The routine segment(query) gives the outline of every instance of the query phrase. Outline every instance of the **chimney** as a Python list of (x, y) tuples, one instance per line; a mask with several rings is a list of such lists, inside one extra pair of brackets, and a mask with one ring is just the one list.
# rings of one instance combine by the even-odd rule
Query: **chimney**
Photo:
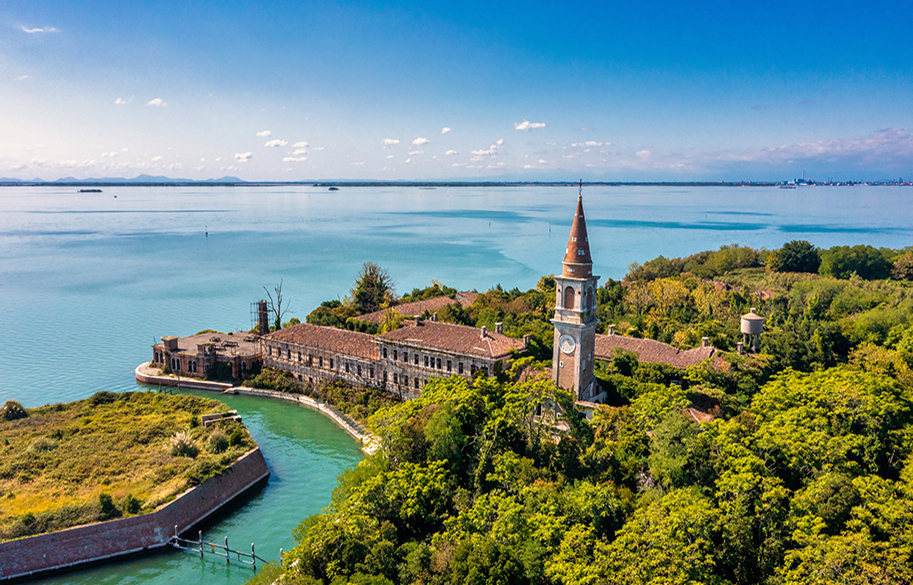
[(531, 334), (527, 334), (523, 336), (524, 349), (526, 349), (529, 347), (529, 343), (531, 338)]
[(702, 337), (701, 339), (701, 343), (702, 343), (701, 347), (709, 347), (710, 345), (710, 338), (708, 337)]
[(261, 300), (258, 304), (258, 333), (261, 335), (265, 335), (269, 333), (269, 323), (268, 306), (266, 301)]
[(487, 328), (484, 326), (482, 326), (481, 329), (481, 333), (480, 337), (481, 339), (485, 339), (487, 334)]
[(495, 324), (495, 332), (498, 334), (503, 334), (503, 324), (502, 322), (498, 322), (496, 323)]
[(416, 315), (414, 318), (415, 324), (417, 326), (421, 326), (422, 324), (422, 320), (420, 315)]
[(615, 329), (616, 325), (614, 324), (612, 324), (608, 326), (608, 335), (613, 336), (611, 335), (615, 335)]
[(744, 355), (744, 346), (743, 342), (738, 342), (737, 345), (737, 353), (740, 355)]
[(431, 316), (431, 321), (433, 322), (437, 322), (438, 320), (438, 315), (437, 313), (433, 313)]
[(756, 314), (756, 308), (750, 308), (750, 313), (752, 314)]

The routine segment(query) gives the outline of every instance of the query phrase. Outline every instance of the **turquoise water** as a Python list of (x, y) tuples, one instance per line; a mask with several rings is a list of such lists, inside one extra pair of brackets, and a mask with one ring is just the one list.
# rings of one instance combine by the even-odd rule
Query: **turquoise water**
[[(250, 329), (250, 303), (264, 297), (263, 287), (282, 282), (295, 316), (302, 318), (321, 301), (345, 296), (363, 262), (372, 260), (390, 271), (402, 293), (437, 280), (461, 289), (532, 288), (540, 276), (560, 270), (577, 193), (576, 187), (436, 188), (346, 188), (335, 192), (313, 187), (108, 187), (100, 194), (78, 194), (73, 187), (22, 188), (0, 188), (0, 401), (15, 397), (27, 406), (82, 398), (100, 390), (136, 389), (133, 368), (151, 357), (150, 345), (163, 335), (185, 335), (204, 329)], [(913, 245), (910, 187), (878, 187), (781, 189), (760, 187), (587, 187), (584, 200), (596, 275), (620, 279), (630, 263), (661, 255), (679, 256), (732, 243), (772, 248), (792, 239), (806, 239), (821, 247), (861, 243), (898, 248)], [(264, 552), (291, 544), (290, 529), (326, 504), (337, 474), (360, 458), (355, 443), (321, 416), (291, 404), (241, 397), (225, 397), (243, 415), (275, 474), (269, 486), (250, 504), (213, 527), (213, 539), (228, 533), (234, 543), (254, 541)], [(242, 570), (168, 553), (65, 577), (59, 582), (243, 582)]]

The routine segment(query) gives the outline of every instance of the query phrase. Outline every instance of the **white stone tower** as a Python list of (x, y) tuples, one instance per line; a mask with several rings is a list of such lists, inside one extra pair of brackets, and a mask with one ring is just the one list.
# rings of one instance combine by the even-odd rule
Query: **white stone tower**
[(596, 387), (593, 366), (597, 319), (596, 314), (596, 296), (599, 277), (592, 274), (592, 262), (586, 227), (581, 194), (578, 198), (576, 211), (563, 264), (562, 275), (556, 278), (556, 303), (554, 317), (551, 321), (555, 328), (552, 372), (554, 380), (559, 387), (573, 391), (575, 400), (589, 401), (596, 393)]

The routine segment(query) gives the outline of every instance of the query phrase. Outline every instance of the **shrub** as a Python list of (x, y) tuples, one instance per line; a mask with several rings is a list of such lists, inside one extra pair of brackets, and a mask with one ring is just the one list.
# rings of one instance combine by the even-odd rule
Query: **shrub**
[(819, 273), (824, 276), (829, 276), (840, 279), (848, 279), (854, 273), (864, 280), (879, 280), (887, 278), (891, 275), (892, 265), (878, 249), (867, 245), (858, 245), (853, 247), (845, 246), (836, 246), (822, 252)]
[(201, 423), (200, 419), (197, 415), (193, 414), (192, 413), (189, 417), (189, 427), (192, 429), (199, 427)]
[(892, 272), (892, 277), (896, 280), (913, 280), (913, 252), (910, 252), (901, 256), (895, 260)]
[(45, 437), (38, 437), (32, 441), (27, 450), (32, 453), (46, 453), (55, 450), (58, 446), (58, 442), (52, 439)]
[(117, 517), (121, 515), (121, 511), (115, 506), (112, 496), (107, 493), (101, 493), (99, 496), (99, 515), (100, 519), (104, 520)]
[(171, 447), (170, 451), (173, 456), (185, 456), (193, 458), (198, 454), (198, 449), (194, 443), (192, 438), (188, 433), (182, 432), (177, 432), (171, 437), (170, 442)]
[(121, 508), (125, 513), (130, 514), (136, 514), (141, 510), (142, 504), (140, 500), (136, 498), (133, 494), (128, 493), (122, 500), (121, 504)]
[(1, 408), (0, 406), (0, 420), (11, 421), (28, 417), (28, 414), (22, 404), (14, 400), (7, 400)]
[(817, 273), (821, 264), (821, 260), (818, 250), (806, 240), (795, 240), (784, 244), (782, 248), (771, 252), (767, 257), (766, 265), (768, 270), (772, 272), (794, 272)]
[(101, 391), (94, 394), (88, 399), (88, 403), (93, 407), (111, 403), (118, 399), (118, 395), (112, 392), (106, 391)]
[(230, 433), (229, 438), (229, 442), (230, 446), (236, 446), (241, 445), (244, 441), (244, 435), (240, 429), (235, 429)]
[(207, 442), (207, 450), (212, 453), (221, 453), (229, 447), (229, 438), (223, 430), (216, 428), (211, 433)]

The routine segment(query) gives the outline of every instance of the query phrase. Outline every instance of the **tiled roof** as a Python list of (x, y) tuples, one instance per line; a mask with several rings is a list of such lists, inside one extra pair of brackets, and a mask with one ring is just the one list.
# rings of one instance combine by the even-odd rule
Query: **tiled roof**
[(399, 329), (383, 334), (379, 338), (411, 346), (495, 359), (505, 356), (512, 350), (521, 350), (525, 347), (523, 341), (490, 331), (486, 331), (484, 339), (480, 328), (425, 320), (419, 326), (412, 322)]
[(701, 364), (703, 360), (715, 356), (716, 350), (712, 347), (701, 347), (683, 351), (673, 346), (651, 339), (634, 338), (617, 335), (596, 335), (595, 342), (595, 354), (597, 358), (607, 360), (611, 358), (613, 349), (617, 348), (638, 353), (638, 361), (664, 363), (680, 368)]
[(455, 299), (460, 302), (463, 307), (467, 307), (473, 304), (482, 294), (477, 292), (471, 291), (465, 291), (456, 294)]
[(563, 263), (564, 264), (563, 277), (586, 278), (591, 275), (592, 263), (582, 202), (582, 198), (578, 197), (577, 206)]
[(293, 343), (321, 350), (340, 353), (367, 359), (378, 359), (378, 350), (374, 336), (368, 334), (329, 327), (307, 324), (303, 323), (268, 334), (264, 337), (268, 340)]
[[(440, 309), (457, 301), (446, 296), (439, 297), (397, 305), (392, 308), (400, 314), (406, 316), (411, 316), (422, 315), (426, 311), (436, 312)], [(375, 323), (382, 323), (386, 309), (358, 316), (358, 319)]]

